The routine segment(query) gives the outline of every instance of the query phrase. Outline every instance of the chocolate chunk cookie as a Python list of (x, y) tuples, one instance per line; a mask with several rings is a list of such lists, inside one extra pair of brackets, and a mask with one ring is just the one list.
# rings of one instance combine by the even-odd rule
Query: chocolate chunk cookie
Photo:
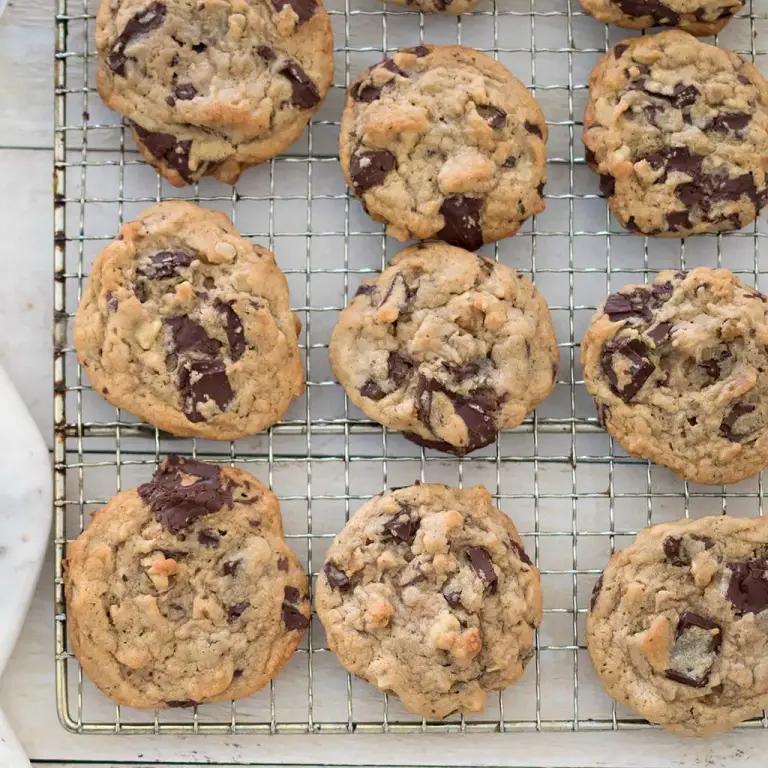
[(632, 38), (615, 45), (600, 61), (590, 77), (590, 98), (585, 115), (584, 141), (587, 161), (600, 175), (600, 188), (608, 198), (611, 209), (624, 227), (636, 233), (674, 237), (739, 229), (753, 221), (768, 198), (765, 173), (768, 166), (768, 84), (756, 69), (734, 53), (700, 42), (682, 31), (666, 31), (653, 36)]
[(658, 26), (677, 27), (693, 35), (706, 36), (717, 34), (743, 6), (743, 0), (667, 0), (663, 2), (659, 0), (580, 0), (584, 11), (600, 21), (630, 29), (643, 29)]
[(601, 423), (629, 454), (665, 465), (687, 480), (709, 484), (733, 483), (755, 474), (768, 465), (768, 341), (767, 298), (725, 270), (700, 267), (688, 273), (668, 271), (660, 273), (652, 285), (631, 285), (610, 296), (595, 315), (580, 345), (586, 387), (595, 399)]
[(409, 246), (394, 257), (386, 270), (375, 281), (364, 283), (340, 317), (329, 344), (332, 370), (354, 404), (383, 426), (402, 431), (405, 437), (422, 446), (462, 455), (494, 442), (499, 429), (516, 427), (553, 389), (558, 373), (559, 355), (547, 303), (529, 281), (510, 268), (441, 242)]
[(293, 399), (303, 391), (304, 374), (297, 343), (298, 318), (289, 310), (287, 283), (271, 252), (242, 238), (223, 213), (205, 210), (189, 202), (163, 202), (144, 211), (135, 221), (122, 226), (119, 236), (97, 256), (74, 322), (74, 344), (93, 386), (106, 400), (157, 427), (181, 436), (229, 440), (258, 432), (279, 420)]
[(222, 182), (235, 183), (242, 170), (274, 157), (297, 139), (330, 87), (333, 71), (331, 24), (321, 0), (217, 0), (208, 3), (195, 0), (102, 0), (97, 16), (96, 37), (99, 59), (97, 82), (101, 98), (110, 107), (127, 118), (139, 151), (173, 186), (184, 186), (210, 174)]
[(421, 46), (402, 50), (361, 74), (349, 89), (340, 132), (340, 159), (345, 179), (372, 217), (387, 224), (387, 234), (400, 240), (436, 238), (470, 250), (516, 233), (526, 218), (544, 209), (542, 196), (546, 175), (546, 148), (547, 130), (542, 112), (523, 84), (493, 58), (468, 48)]
[(378, 496), (362, 506), (333, 542), (317, 581), (315, 607), (327, 633), (328, 644), (346, 670), (399, 697), (410, 711), (435, 720), (456, 712), (481, 712), (488, 692), (503, 689), (520, 678), (533, 653), (533, 632), (542, 617), (542, 599), (538, 569), (533, 565), (511, 520), (493, 505), (490, 495), (482, 486), (459, 490), (429, 483), (396, 490)]
[(95, 514), (86, 530), (68, 546), (65, 576), (70, 648), (91, 680), (115, 703), (137, 708), (184, 707), (206, 702), (243, 698), (268, 684), (295, 650), (309, 622), (308, 581), (298, 560), (285, 543), (277, 497), (245, 471), (169, 456), (148, 483), (117, 495)]
[(643, 529), (632, 546), (613, 555), (595, 587), (586, 626), (588, 649), (600, 681), (611, 696), (636, 710), (641, 715), (675, 733), (692, 736), (705, 736), (724, 731), (768, 707), (768, 519), (720, 516), (664, 523)]

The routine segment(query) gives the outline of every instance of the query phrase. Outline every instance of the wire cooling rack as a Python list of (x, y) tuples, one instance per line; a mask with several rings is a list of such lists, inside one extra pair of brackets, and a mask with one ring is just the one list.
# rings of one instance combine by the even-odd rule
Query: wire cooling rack
[[(630, 33), (600, 24), (581, 13), (575, 0), (488, 0), (463, 18), (426, 16), (373, 0), (327, 0), (335, 35), (336, 76), (327, 100), (302, 139), (285, 154), (246, 173), (234, 188), (207, 179), (187, 190), (174, 190), (141, 161), (123, 124), (101, 104), (93, 82), (96, 66), (93, 33), (96, 0), (55, 0), (55, 355), (55, 621), (57, 705), (64, 728), (79, 733), (202, 733), (406, 732), (628, 729), (648, 726), (602, 693), (586, 654), (583, 621), (592, 585), (613, 550), (628, 544), (643, 525), (685, 516), (763, 514), (764, 487), (761, 478), (721, 489), (685, 484), (665, 470), (627, 457), (599, 428), (581, 377), (577, 345), (594, 309), (608, 291), (629, 282), (649, 281), (658, 269), (723, 264), (766, 290), (766, 233), (757, 226), (735, 233), (677, 241), (648, 239), (626, 234), (610, 217), (591, 171), (584, 165), (580, 131), (589, 73), (604, 49)], [(270, 688), (237, 703), (151, 713), (115, 707), (86, 680), (67, 647), (62, 565), (66, 543), (80, 533), (92, 513), (117, 491), (146, 481), (163, 455), (170, 453), (196, 456), (245, 468), (270, 485), (280, 497), (289, 542), (314, 578), (332, 538), (360, 504), (383, 489), (422, 480), (461, 485), (484, 484), (519, 527), (542, 572), (545, 607), (534, 658), (523, 680), (502, 694), (489, 696), (485, 713), (430, 724), (406, 712), (397, 700), (347, 676), (327, 648), (321, 624), (314, 618), (299, 650)], [(553, 395), (520, 428), (502, 434), (497, 443), (460, 460), (425, 451), (369, 421), (349, 403), (328, 369), (327, 346), (336, 315), (364, 278), (376, 273), (401, 245), (387, 238), (348, 194), (337, 163), (337, 134), (345, 87), (363, 69), (393, 49), (425, 42), (473, 46), (495, 56), (530, 87), (544, 109), (550, 130), (546, 211), (527, 223), (518, 235), (482, 251), (530, 275), (550, 303), (562, 357), (560, 380)], [(307, 371), (307, 390), (281, 423), (264, 434), (230, 444), (177, 439), (143, 425), (102, 401), (86, 382), (72, 347), (72, 319), (93, 257), (116, 233), (120, 224), (157, 200), (183, 197), (226, 212), (245, 235), (271, 248), (289, 279), (292, 303), (303, 321), (301, 344)], [(717, 42), (761, 64), (768, 55), (768, 0), (756, 0), (728, 25)], [(768, 727), (765, 717), (744, 727)]]

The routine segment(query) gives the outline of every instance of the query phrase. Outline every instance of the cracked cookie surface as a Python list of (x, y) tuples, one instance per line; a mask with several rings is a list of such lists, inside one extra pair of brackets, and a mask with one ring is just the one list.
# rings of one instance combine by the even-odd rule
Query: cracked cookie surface
[(528, 280), (509, 267), (443, 243), (426, 243), (408, 247), (394, 257), (385, 271), (375, 281), (364, 283), (340, 317), (332, 335), (329, 351), (332, 369), (353, 403), (371, 418), (422, 446), (462, 455), (495, 441), (499, 429), (516, 427), (552, 391), (559, 370), (559, 355), (547, 303)]
[(679, 735), (705, 736), (724, 731), (768, 707), (768, 519), (719, 516), (657, 524), (640, 532), (633, 545), (613, 555), (594, 589), (586, 625), (588, 649), (600, 681), (610, 695), (636, 710), (640, 715)]
[(757, 69), (736, 54), (701, 42), (684, 32), (668, 31), (654, 35), (628, 39), (614, 46), (600, 61), (590, 77), (590, 97), (583, 123), (587, 162), (600, 174), (600, 187), (621, 225), (636, 233), (675, 237), (740, 229), (753, 221), (768, 198), (766, 175), (768, 168), (768, 84)]
[(293, 399), (303, 392), (304, 374), (297, 342), (298, 319), (289, 309), (287, 282), (271, 252), (242, 238), (225, 215), (185, 202), (163, 202), (146, 210), (134, 221), (122, 226), (119, 236), (96, 257), (75, 319), (74, 340), (79, 358), (93, 386), (106, 400), (157, 427), (181, 436), (228, 440), (259, 432), (280, 419)]
[(685, 479), (708, 484), (735, 483), (762, 470), (768, 463), (768, 326), (765, 295), (745, 285), (728, 270), (699, 267), (688, 273), (662, 271), (651, 285), (629, 285), (609, 297), (595, 315), (580, 345), (586, 388), (595, 399), (600, 422), (628, 453), (669, 467)]
[(528, 216), (544, 210), (542, 195), (546, 176), (546, 150), (547, 128), (540, 108), (523, 84), (493, 58), (468, 48), (421, 46), (402, 50), (362, 73), (348, 90), (340, 136), (340, 160), (346, 181), (374, 219), (387, 224), (387, 234), (400, 240), (436, 238), (470, 250), (514, 234)]
[(97, 16), (96, 39), (99, 56), (97, 83), (103, 101), (129, 120), (139, 152), (172, 184), (183, 187), (209, 174), (224, 182), (234, 183), (244, 168), (264, 162), (281, 152), (298, 138), (330, 86), (333, 73), (332, 35), (329, 18), (320, 0), (213, 0), (203, 3), (192, 0), (103, 0)]
[(743, 0), (662, 0), (580, 0), (584, 11), (603, 23), (612, 24), (631, 29), (644, 29), (657, 26), (676, 27), (696, 36), (707, 36), (717, 34), (743, 6)]
[(285, 544), (277, 498), (250, 474), (236, 469), (169, 456), (148, 483), (116, 495), (94, 515), (86, 530), (68, 545), (65, 578), (70, 648), (91, 680), (115, 703), (137, 708), (185, 707), (209, 701), (225, 701), (245, 697), (265, 686), (275, 676), (295, 650), (310, 620), (307, 577), (297, 558)]
[(482, 486), (459, 490), (428, 483), (394, 490), (375, 497), (358, 510), (331, 545), (317, 582), (315, 607), (326, 631), (329, 646), (347, 670), (386, 691), (396, 693), (409, 710), (428, 718), (443, 718), (453, 712), (481, 712), (488, 692), (502, 689), (519, 679), (533, 654), (533, 633), (542, 618), (542, 600), (538, 570), (524, 552), (522, 541), (509, 517), (492, 506), (491, 497)]

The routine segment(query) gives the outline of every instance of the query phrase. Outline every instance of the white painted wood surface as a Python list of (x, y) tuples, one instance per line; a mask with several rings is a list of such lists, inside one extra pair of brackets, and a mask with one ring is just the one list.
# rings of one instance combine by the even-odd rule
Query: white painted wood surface
[[(609, 766), (620, 768), (691, 766), (764, 766), (768, 732), (738, 732), (705, 742), (677, 739), (658, 731), (611, 733), (420, 736), (224, 737), (205, 738), (81, 736), (67, 734), (57, 722), (53, 682), (53, 643), (52, 564), (50, 556), (15, 654), (0, 685), (0, 702), (32, 758), (48, 768), (92, 760), (96, 768), (112, 768), (118, 762), (146, 766), (163, 761), (186, 765), (226, 763), (354, 764), (371, 765), (404, 764), (422, 765)], [(51, 210), (50, 193), (52, 130), (52, 0), (13, 0), (0, 22), (0, 259), (4, 269), (0, 290), (0, 357), (49, 442), (51, 430)], [(9, 435), (0, 424), (0, 440), (13, 439)]]

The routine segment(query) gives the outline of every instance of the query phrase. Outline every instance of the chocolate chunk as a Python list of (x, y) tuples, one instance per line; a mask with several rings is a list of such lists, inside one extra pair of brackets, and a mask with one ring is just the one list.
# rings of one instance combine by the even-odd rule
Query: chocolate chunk
[(721, 372), (721, 369), (718, 361), (714, 359), (709, 359), (702, 361), (698, 366), (703, 369), (707, 376), (713, 381), (719, 380)]
[(615, 178), (609, 174), (600, 174), (599, 179), (599, 188), (602, 193), (607, 196), (613, 196), (615, 192)]
[(760, 557), (742, 562), (727, 563), (731, 574), (726, 596), (739, 614), (753, 613), (758, 614), (768, 609), (768, 560)]
[(192, 100), (197, 94), (197, 90), (191, 83), (177, 84), (173, 90), (174, 96), (179, 100)]
[(619, 43), (613, 47), (613, 54), (616, 59), (620, 58), (626, 50), (628, 50), (629, 46), (623, 43)]
[(747, 113), (720, 113), (711, 120), (705, 128), (705, 130), (710, 130), (719, 133), (726, 133), (730, 131), (739, 131), (745, 129), (751, 119), (751, 115)]
[(117, 300), (111, 291), (106, 293), (106, 304), (109, 310), (113, 311), (113, 312), (117, 310), (119, 305)]
[(313, 0), (272, 0), (272, 4), (277, 12), (280, 13), (286, 5), (291, 7), (298, 18), (298, 25), (305, 23), (316, 13), (317, 3)]
[(372, 84), (363, 85), (360, 83), (355, 83), (351, 88), (351, 93), (354, 100), (360, 102), (370, 103), (379, 99), (381, 94), (381, 88)]
[(179, 276), (181, 269), (190, 266), (197, 256), (183, 251), (162, 251), (148, 256), (148, 266), (136, 269), (136, 274), (151, 280), (158, 280), (167, 279)]
[(392, 58), (387, 57), (379, 64), (377, 68), (384, 69), (398, 75), (403, 77), (408, 78), (408, 75), (399, 68), (396, 64)]
[(168, 707), (173, 708), (190, 708), (198, 705), (198, 702), (191, 700), (170, 700), (165, 702)]
[(283, 602), (281, 610), (281, 615), (283, 623), (288, 631), (303, 629), (309, 625), (309, 619), (293, 605), (287, 602)]
[(666, 215), (665, 219), (667, 226), (670, 231), (679, 231), (693, 229), (694, 225), (690, 219), (690, 211), (682, 211), (680, 212), (673, 212)]
[(434, 0), (435, 7), (437, 11), (443, 11), (451, 4), (452, 0)]
[(474, 252), (483, 245), (483, 237), (481, 225), (481, 210), (484, 201), (480, 198), (473, 198), (460, 195), (444, 199), (439, 210), (444, 219), (444, 227), (436, 234), (437, 238), (455, 246), (461, 247)]
[(660, 284), (656, 283), (651, 286), (651, 293), (657, 301), (666, 301), (671, 295), (674, 289), (673, 285), (669, 282)]
[(166, 5), (161, 2), (153, 2), (145, 9), (141, 10), (132, 17), (126, 24), (115, 43), (107, 58), (108, 65), (115, 74), (125, 77), (125, 65), (129, 57), (125, 53), (125, 46), (135, 38), (162, 26), (166, 13)]
[(603, 573), (601, 573), (593, 587), (591, 594), (590, 601), (590, 610), (594, 610), (600, 593), (602, 589), (603, 583)]
[[(601, 360), (601, 367), (609, 383), (610, 388), (615, 394), (628, 403), (632, 400), (655, 370), (655, 366), (644, 356), (649, 352), (647, 346), (638, 339), (631, 339), (605, 344)], [(618, 379), (613, 368), (614, 355), (621, 355), (629, 359), (630, 364), (627, 373), (631, 379), (623, 388), (619, 386)]]
[(207, 45), (205, 43), (199, 42), (201, 43), (193, 44), (191, 47), (192, 50), (197, 53), (201, 53), (205, 51), (207, 49)]
[(232, 605), (228, 608), (228, 620), (230, 623), (241, 617), (245, 610), (250, 607), (250, 603), (246, 602)]
[(390, 352), (388, 359), (388, 375), (398, 388), (410, 377), (413, 369), (413, 363), (403, 355), (397, 352)]
[(526, 553), (523, 547), (514, 540), (510, 538), (508, 542), (510, 547), (514, 550), (520, 560), (524, 563), (528, 565), (533, 565), (531, 560)]
[(415, 394), (418, 416), (424, 425), (431, 429), (431, 412), (434, 392), (440, 392), (447, 397), (456, 413), (466, 424), (469, 445), (465, 447), (452, 446), (441, 441), (429, 441), (419, 442), (424, 438), (417, 438), (410, 433), (404, 433), (407, 438), (426, 447), (433, 447), (459, 455), (463, 455), (491, 443), (496, 439), (497, 431), (494, 417), (499, 405), (497, 398), (490, 390), (478, 390), (468, 396), (464, 396), (450, 391), (438, 381), (420, 375)]
[(720, 424), (720, 434), (731, 442), (743, 442), (753, 437), (758, 436), (754, 433), (748, 432), (739, 435), (732, 430), (739, 418), (755, 411), (755, 405), (746, 403), (737, 403), (732, 407), (730, 411)]
[(524, 126), (526, 130), (530, 133), (538, 136), (543, 139), (543, 133), (540, 127), (536, 124), (529, 121), (525, 121)]
[(690, 565), (690, 559), (687, 553), (681, 547), (683, 540), (679, 537), (668, 536), (663, 540), (662, 545), (665, 556), (669, 563), (676, 566), (683, 566)]
[(595, 154), (592, 150), (587, 147), (586, 146), (584, 151), (585, 157), (585, 162), (591, 167), (596, 170), (598, 165), (597, 159)]
[(214, 304), (214, 308), (224, 317), (226, 334), (230, 351), (230, 356), (233, 361), (240, 360), (246, 349), (246, 344), (243, 325), (240, 318), (232, 306), (233, 302), (225, 302), (217, 298)]
[(302, 109), (308, 109), (317, 105), (321, 100), (319, 92), (315, 84), (298, 64), (292, 61), (286, 61), (278, 71), (282, 75), (290, 81), (292, 90), (291, 104), (296, 107)]
[(389, 285), (378, 307), (383, 306), (390, 298), (398, 285), (403, 284), (405, 295), (405, 299), (404, 303), (400, 305), (400, 311), (405, 312), (410, 310), (411, 304), (413, 299), (416, 294), (416, 289), (408, 285), (403, 277), (402, 273), (398, 272)]
[[(667, 172), (676, 171), (695, 177), (700, 171), (703, 160), (703, 156), (693, 152), (687, 147), (668, 147), (644, 157), (645, 159), (654, 169), (665, 168)], [(667, 174), (663, 174), (658, 181), (661, 182), (665, 180)]]
[(289, 561), (287, 557), (282, 556), (278, 560), (277, 565), (278, 571), (289, 572)]
[(386, 393), (381, 388), (373, 379), (367, 379), (360, 388), (359, 391), (362, 396), (375, 401), (378, 401), (386, 397)]
[(418, 58), (424, 57), (430, 54), (429, 48), (422, 46), (418, 46), (413, 48), (408, 49), (404, 49), (405, 51), (413, 54)]
[(182, 400), (182, 409), (187, 418), (193, 422), (204, 421), (206, 417), (198, 410), (197, 406), (211, 401), (215, 402), (221, 411), (225, 411), (234, 398), (235, 394), (226, 373), (226, 367), (223, 361), (219, 359), (201, 360), (185, 362), (179, 369), (177, 382)]
[(447, 590), (442, 593), (444, 598), (449, 604), (453, 608), (457, 609), (462, 607), (461, 596), (461, 592), (457, 590)]
[(257, 53), (264, 61), (269, 62), (275, 60), (276, 56), (274, 50), (268, 46), (262, 45), (257, 47)]
[(651, 338), (657, 348), (669, 341), (672, 334), (673, 324), (664, 322), (666, 323), (660, 323), (647, 331), (647, 335)]
[(301, 592), (297, 588), (290, 586), (286, 586), (284, 589), (284, 600), (290, 603), (297, 604), (301, 599)]
[(447, 370), (459, 381), (464, 381), (477, 375), (481, 369), (481, 365), (477, 362), (471, 362), (458, 365), (452, 364), (447, 362), (443, 362), (442, 365)]
[(331, 561), (327, 561), (324, 566), (324, 573), (329, 584), (333, 589), (344, 590), (350, 586), (350, 580), (346, 574), (341, 570)]
[(138, 487), (137, 491), (142, 501), (150, 507), (161, 526), (172, 533), (178, 533), (202, 516), (216, 512), (225, 506), (232, 508), (232, 490), (222, 481), (220, 467), (178, 457), (172, 456), (165, 459), (150, 481)]
[(376, 285), (371, 283), (362, 283), (358, 288), (355, 293), (355, 297), (362, 295), (372, 295), (376, 293)]
[(490, 105), (477, 105), (476, 109), (479, 115), (488, 122), (491, 127), (495, 129), (502, 129), (505, 127), (507, 114), (504, 110)]
[(738, 74), (737, 78), (739, 82), (745, 85), (752, 85), (752, 81), (746, 76), (742, 74)]
[(657, 0), (616, 0), (618, 7), (626, 14), (634, 17), (651, 16), (656, 23), (668, 26), (676, 26), (679, 19), (679, 15)]
[(216, 340), (209, 337), (203, 326), (192, 320), (186, 315), (167, 317), (165, 323), (171, 329), (173, 351), (178, 354), (185, 353), (196, 353), (208, 356), (214, 356), (218, 354), (221, 344)]
[(638, 289), (629, 293), (615, 293), (608, 296), (604, 306), (604, 311), (609, 317), (612, 322), (619, 322), (630, 318), (639, 317), (649, 322), (652, 320), (653, 316), (650, 308), (651, 296), (650, 292), (644, 289)]
[(420, 521), (417, 514), (416, 516), (409, 507), (404, 507), (399, 513), (383, 524), (382, 528), (385, 533), (385, 539), (391, 539), (399, 543), (405, 543), (409, 545), (413, 543), (420, 525)]
[(473, 570), (480, 579), (486, 583), (485, 594), (491, 595), (496, 593), (498, 585), (498, 578), (495, 572), (489, 552), (483, 547), (468, 547), (466, 553)]
[[(132, 126), (138, 137), (149, 152), (159, 161), (166, 164), (169, 168), (177, 171), (184, 181), (189, 184), (194, 181), (193, 174), (189, 166), (189, 158), (192, 145), (192, 140), (177, 141), (175, 137), (165, 133), (148, 131), (133, 121)], [(203, 165), (198, 168), (197, 175), (202, 175), (205, 171), (207, 166)]]
[(219, 534), (216, 530), (208, 528), (198, 532), (198, 542), (203, 546), (209, 548), (214, 548), (218, 546), (220, 538)]
[(234, 576), (240, 565), (241, 561), (240, 558), (236, 560), (227, 560), (222, 563), (222, 575)]
[(351, 180), (357, 194), (383, 183), (388, 173), (397, 167), (396, 157), (390, 152), (385, 150), (365, 151), (354, 154), (350, 159), (349, 170)]
[(685, 685), (696, 687), (703, 687), (707, 684), (716, 656), (722, 644), (722, 628), (715, 622), (694, 612), (687, 611), (680, 615), (676, 631), (676, 641), (670, 654), (670, 667), (664, 672), (667, 678)]
[(514, 168), (517, 164), (517, 158), (511, 155), (506, 158), (503, 164), (503, 167), (508, 168)]

